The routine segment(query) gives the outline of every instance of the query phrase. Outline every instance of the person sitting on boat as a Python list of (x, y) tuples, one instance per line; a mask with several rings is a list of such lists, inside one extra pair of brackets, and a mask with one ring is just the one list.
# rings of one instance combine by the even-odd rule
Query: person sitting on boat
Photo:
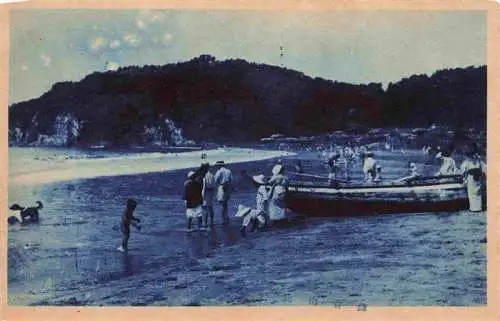
[(273, 176), (269, 179), (269, 184), (272, 185), (271, 189), (269, 193), (269, 217), (271, 221), (275, 221), (284, 219), (285, 217), (286, 208), (284, 203), (285, 195), (287, 190), (288, 184), (288, 180), (284, 173), (284, 167), (281, 165), (276, 165), (272, 170)]
[(437, 153), (436, 158), (442, 161), (442, 164), (439, 170), (436, 174), (436, 176), (440, 176), (453, 175), (457, 173), (457, 167), (455, 161), (450, 157), (450, 153), (443, 151)]
[(461, 165), (460, 170), (461, 174), (464, 175), (464, 180), (466, 184), (469, 202), (469, 210), (473, 212), (483, 211), (483, 186), (485, 181), (484, 176), (486, 172), (486, 165), (480, 158), (478, 153), (473, 150), (469, 150), (466, 154), (466, 158)]
[(374, 158), (374, 154), (371, 152), (367, 152), (363, 155), (365, 156), (363, 167), (363, 170), (365, 181), (371, 182), (375, 179), (376, 175), (376, 169), (377, 163)]
[(271, 188), (268, 184), (267, 186), (268, 179), (263, 175), (258, 175), (253, 177), (256, 183), (261, 184), (257, 190), (256, 201), (256, 208), (254, 209), (240, 205), (236, 214), (237, 217), (243, 217), (242, 226), (241, 224), (240, 232), (245, 236), (246, 229), (251, 222), (252, 224), (251, 232), (252, 232), (257, 228), (263, 228), (267, 226), (268, 216), (267, 212), (269, 195)]
[(411, 162), (408, 165), (408, 176), (406, 176), (400, 179), (396, 180), (396, 182), (404, 182), (409, 181), (419, 176), (417, 166), (415, 163)]

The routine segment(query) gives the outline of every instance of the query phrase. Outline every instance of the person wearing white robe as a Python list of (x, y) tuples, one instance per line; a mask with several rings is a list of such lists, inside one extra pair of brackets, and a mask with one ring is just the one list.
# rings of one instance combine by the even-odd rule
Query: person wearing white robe
[(228, 208), (228, 202), (230, 198), (232, 191), (232, 174), (231, 170), (225, 167), (223, 161), (217, 161), (216, 165), (218, 168), (215, 174), (215, 181), (218, 186), (217, 195), (217, 201), (221, 204), (222, 208), (222, 218), (224, 223), (229, 223)]
[(269, 196), (268, 211), (270, 221), (276, 221), (280, 220), (285, 219), (286, 208), (284, 202), (287, 187), (288, 183), (288, 180), (284, 174), (284, 167), (281, 165), (276, 165), (272, 170), (273, 175), (269, 181), (272, 186)]
[(473, 152), (467, 152), (467, 157), (461, 165), (460, 170), (461, 174), (464, 175), (464, 181), (467, 187), (468, 196), (469, 202), (469, 210), (473, 212), (483, 211), (483, 186), (484, 182), (483, 175), (486, 171), (486, 166), (484, 162), (479, 158), (479, 155)]
[(440, 176), (453, 175), (457, 174), (457, 167), (455, 161), (449, 155), (445, 153), (439, 152), (436, 156), (436, 158), (441, 160), (442, 164), (439, 170), (436, 174), (436, 176)]
[(202, 193), (203, 204), (202, 206), (204, 211), (203, 215), (204, 219), (204, 227), (212, 226), (214, 223), (214, 217), (213, 202), (217, 186), (214, 175), (211, 171), (208, 163), (203, 165), (207, 167), (207, 171), (203, 179), (202, 184), (203, 184)]
[(375, 179), (376, 175), (376, 169), (377, 163), (373, 157), (373, 153), (369, 152), (368, 152), (366, 153), (365, 154), (365, 159), (363, 165), (363, 169), (364, 177), (366, 181), (371, 182)]
[(256, 201), (256, 207), (255, 209), (242, 205), (238, 205), (238, 211), (235, 216), (243, 218), (240, 231), (244, 236), (247, 226), (253, 222), (252, 231), (258, 226), (259, 228), (266, 227), (267, 223), (268, 200), (271, 187), (267, 184), (268, 180), (262, 175), (258, 175), (253, 177), (257, 183), (261, 184), (257, 190)]

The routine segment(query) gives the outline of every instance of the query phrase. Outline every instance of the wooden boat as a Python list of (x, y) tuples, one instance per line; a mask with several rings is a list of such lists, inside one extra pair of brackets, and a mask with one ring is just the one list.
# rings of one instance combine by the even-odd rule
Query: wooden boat
[(295, 213), (311, 216), (348, 216), (393, 213), (438, 212), (448, 212), (468, 209), (468, 198), (466, 189), (461, 176), (455, 175), (443, 177), (421, 177), (406, 182), (377, 184), (349, 183), (334, 182), (333, 184), (301, 181), (294, 181), (290, 182), (285, 199), (286, 206)]

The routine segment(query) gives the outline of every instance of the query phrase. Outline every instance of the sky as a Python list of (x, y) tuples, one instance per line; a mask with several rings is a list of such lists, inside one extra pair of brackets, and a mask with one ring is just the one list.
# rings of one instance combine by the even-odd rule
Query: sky
[(319, 12), (280, 11), (134, 10), (18, 10), (11, 10), (10, 24), (10, 84), (9, 104), (38, 97), (59, 81), (78, 81), (94, 71), (103, 72), (131, 65), (161, 65), (189, 60), (202, 54), (210, 54), (221, 60), (238, 58), (253, 62), (281, 66), (302, 72), (306, 75), (355, 84), (377, 82), (386, 85), (414, 74), (432, 74), (439, 69), (486, 65), (486, 13), (481, 11), (340, 11)]

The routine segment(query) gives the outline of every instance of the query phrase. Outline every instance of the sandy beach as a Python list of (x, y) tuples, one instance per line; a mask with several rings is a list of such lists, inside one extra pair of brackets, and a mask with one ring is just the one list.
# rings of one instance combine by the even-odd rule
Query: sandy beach
[[(23, 164), (11, 162), (9, 182), (12, 186), (23, 185), (33, 185), (59, 181), (115, 176), (168, 171), (197, 167), (203, 162), (214, 163), (220, 159), (229, 164), (262, 160), (283, 156), (290, 156), (294, 153), (279, 151), (234, 148), (176, 153), (153, 153), (114, 157), (90, 159), (66, 159), (55, 161), (39, 160), (36, 165), (31, 164), (31, 168), (36, 167), (36, 171), (26, 173), (20, 168)], [(206, 155), (205, 159), (200, 158), (202, 153)]]

